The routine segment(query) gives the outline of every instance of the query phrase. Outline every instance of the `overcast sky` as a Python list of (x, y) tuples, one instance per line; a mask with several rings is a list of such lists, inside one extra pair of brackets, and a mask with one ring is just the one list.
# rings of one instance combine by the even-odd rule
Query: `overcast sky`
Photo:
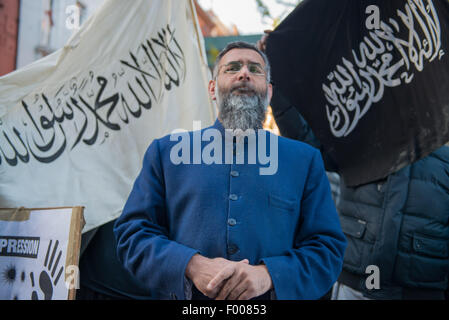
[[(262, 21), (262, 16), (259, 11), (255, 0), (197, 0), (204, 10), (212, 9), (224, 24), (228, 27), (235, 23), (241, 35), (256, 34), (262, 34), (264, 29), (272, 29), (272, 20), (266, 18)], [(264, 0), (264, 1), (273, 17), (284, 16), (294, 8), (277, 3), (276, 0)], [(296, 0), (283, 0), (284, 2), (291, 3), (296, 3)]]

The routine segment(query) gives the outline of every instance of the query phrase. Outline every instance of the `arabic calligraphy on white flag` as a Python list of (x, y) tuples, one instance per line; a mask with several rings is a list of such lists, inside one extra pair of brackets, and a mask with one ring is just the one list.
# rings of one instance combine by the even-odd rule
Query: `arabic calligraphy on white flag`
[(201, 36), (191, 0), (138, 0), (132, 1), (108, 0), (72, 37), (64, 48), (22, 69), (0, 78), (0, 207), (25, 207), (84, 206), (86, 225), (83, 231), (87, 231), (112, 220), (119, 216), (141, 166), (144, 152), (153, 139), (165, 135), (178, 128), (191, 128), (193, 121), (201, 121), (204, 125), (212, 124), (216, 112), (209, 99), (207, 91), (209, 76)]

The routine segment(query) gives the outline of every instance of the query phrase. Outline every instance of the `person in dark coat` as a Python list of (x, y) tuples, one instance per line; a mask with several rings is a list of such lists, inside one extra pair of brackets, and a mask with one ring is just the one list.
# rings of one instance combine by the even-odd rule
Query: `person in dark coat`
[[(332, 299), (431, 299), (435, 300), (448, 299), (449, 277), (449, 142), (422, 159), (413, 163), (381, 180), (350, 188), (340, 178), (340, 189), (337, 207), (343, 231), (348, 241), (344, 259), (343, 270), (333, 288)], [(332, 162), (304, 118), (282, 93), (282, 89), (273, 84), (273, 96), (271, 102), (274, 117), (280, 131), (281, 135), (302, 141), (320, 149), (328, 170), (338, 172), (338, 166)], [(258, 48), (264, 51), (269, 29), (258, 43)]]
[[(349, 243), (345, 256), (343, 270), (339, 278), (338, 283), (361, 293), (365, 297), (373, 299), (444, 299), (448, 289), (449, 263), (449, 146), (445, 145), (436, 150), (424, 158), (390, 175), (385, 179), (353, 188), (342, 185), (339, 208), (340, 220)], [(334, 289), (342, 293), (335, 292), (335, 298), (344, 298), (346, 290), (337, 284)]]
[[(347, 187), (341, 178), (339, 200), (337, 207), (343, 231), (348, 241), (348, 246), (345, 253), (343, 268), (332, 294), (332, 299), (447, 299), (449, 272), (449, 142), (424, 158), (390, 175), (384, 179), (355, 187)], [(280, 92), (275, 86), (271, 104), (273, 114), (280, 131), (281, 135), (305, 142), (321, 150), (325, 159), (325, 152), (305, 120), (297, 110)], [(339, 169), (334, 165), (335, 171)]]

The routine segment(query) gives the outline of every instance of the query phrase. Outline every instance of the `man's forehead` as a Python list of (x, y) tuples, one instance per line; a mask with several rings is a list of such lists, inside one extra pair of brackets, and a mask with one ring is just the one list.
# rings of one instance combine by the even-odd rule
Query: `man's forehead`
[(251, 49), (243, 48), (234, 48), (229, 51), (223, 56), (221, 60), (221, 64), (225, 64), (231, 61), (254, 62), (261, 64), (263, 66), (265, 65), (264, 60), (260, 54), (256, 51)]

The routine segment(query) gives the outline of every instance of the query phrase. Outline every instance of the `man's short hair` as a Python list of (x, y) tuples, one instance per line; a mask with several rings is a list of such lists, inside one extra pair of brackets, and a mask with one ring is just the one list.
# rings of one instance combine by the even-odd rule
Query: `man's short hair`
[(217, 56), (214, 66), (213, 71), (213, 77), (215, 80), (218, 75), (218, 67), (219, 63), (224, 55), (228, 52), (233, 49), (248, 49), (256, 51), (263, 59), (265, 64), (265, 69), (267, 76), (267, 82), (269, 83), (271, 80), (270, 66), (269, 61), (265, 53), (260, 50), (254, 45), (246, 42), (240, 41), (235, 41), (237, 42), (232, 42), (228, 44), (227, 45)]

